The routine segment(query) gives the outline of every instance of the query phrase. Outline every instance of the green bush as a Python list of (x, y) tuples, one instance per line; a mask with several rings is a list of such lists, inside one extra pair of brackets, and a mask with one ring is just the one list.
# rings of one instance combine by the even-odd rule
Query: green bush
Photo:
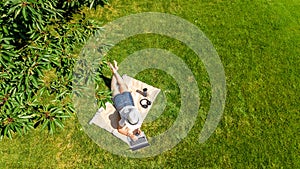
[(1, 15), (0, 20), (0, 95), (0, 137), (7, 136), (12, 139), (12, 134), (16, 132), (22, 135), (31, 129), (40, 125), (44, 128), (48, 128), (51, 134), (55, 131), (57, 127), (63, 128), (63, 120), (71, 116), (74, 111), (72, 104), (72, 75), (73, 67), (79, 52), (80, 47), (84, 44), (88, 37), (101, 29), (99, 20), (85, 17), (85, 12), (89, 10), (87, 7), (91, 8), (108, 3), (105, 1), (89, 0), (85, 1), (81, 0), (70, 0), (66, 1), (52, 0), (48, 1), (38, 0), (0, 0), (0, 11)]

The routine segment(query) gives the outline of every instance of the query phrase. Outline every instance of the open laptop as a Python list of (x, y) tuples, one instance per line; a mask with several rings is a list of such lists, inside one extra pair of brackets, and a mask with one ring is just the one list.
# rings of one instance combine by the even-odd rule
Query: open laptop
[(145, 136), (144, 132), (141, 132), (141, 134), (137, 136), (139, 138), (135, 141), (134, 141), (129, 137), (127, 137), (129, 144), (130, 149), (133, 151), (146, 147), (150, 145), (148, 142), (146, 135)]

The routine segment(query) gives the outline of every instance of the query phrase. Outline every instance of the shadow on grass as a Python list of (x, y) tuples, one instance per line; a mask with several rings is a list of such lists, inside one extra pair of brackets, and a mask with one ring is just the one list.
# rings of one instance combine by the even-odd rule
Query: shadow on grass
[(104, 81), (105, 87), (106, 85), (109, 89), (111, 85), (111, 78), (109, 78), (103, 75), (100, 75), (100, 78)]

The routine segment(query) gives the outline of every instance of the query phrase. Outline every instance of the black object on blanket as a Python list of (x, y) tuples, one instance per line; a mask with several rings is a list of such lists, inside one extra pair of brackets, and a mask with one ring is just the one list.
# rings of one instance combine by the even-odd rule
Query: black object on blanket
[(142, 96), (147, 97), (147, 90), (149, 89), (145, 88), (144, 87), (143, 91), (141, 91), (137, 89), (136, 92), (137, 92), (142, 95)]
[(151, 101), (148, 101), (150, 100), (143, 98), (145, 99), (141, 99), (140, 101), (140, 105), (144, 108), (146, 109), (146, 107), (147, 109), (150, 104), (151, 106)]

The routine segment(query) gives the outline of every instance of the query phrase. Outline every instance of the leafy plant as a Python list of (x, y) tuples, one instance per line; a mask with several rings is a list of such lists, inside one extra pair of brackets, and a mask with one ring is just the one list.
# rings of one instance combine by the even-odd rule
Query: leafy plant
[(101, 29), (101, 23), (97, 20), (85, 16), (85, 12), (99, 5), (107, 4), (107, 1), (95, 0), (81, 1), (83, 0), (74, 0), (62, 1), (54, 0), (50, 1), (34, 0), (0, 0), (0, 7), (0, 89), (0, 137), (7, 136), (12, 139), (13, 133), (17, 132), (21, 135), (33, 128), (42, 125), (42, 128), (48, 128), (51, 134), (55, 131), (57, 127), (63, 128), (63, 120), (71, 116), (74, 111), (71, 100), (72, 96), (72, 85), (73, 67), (80, 49), (88, 37)]

